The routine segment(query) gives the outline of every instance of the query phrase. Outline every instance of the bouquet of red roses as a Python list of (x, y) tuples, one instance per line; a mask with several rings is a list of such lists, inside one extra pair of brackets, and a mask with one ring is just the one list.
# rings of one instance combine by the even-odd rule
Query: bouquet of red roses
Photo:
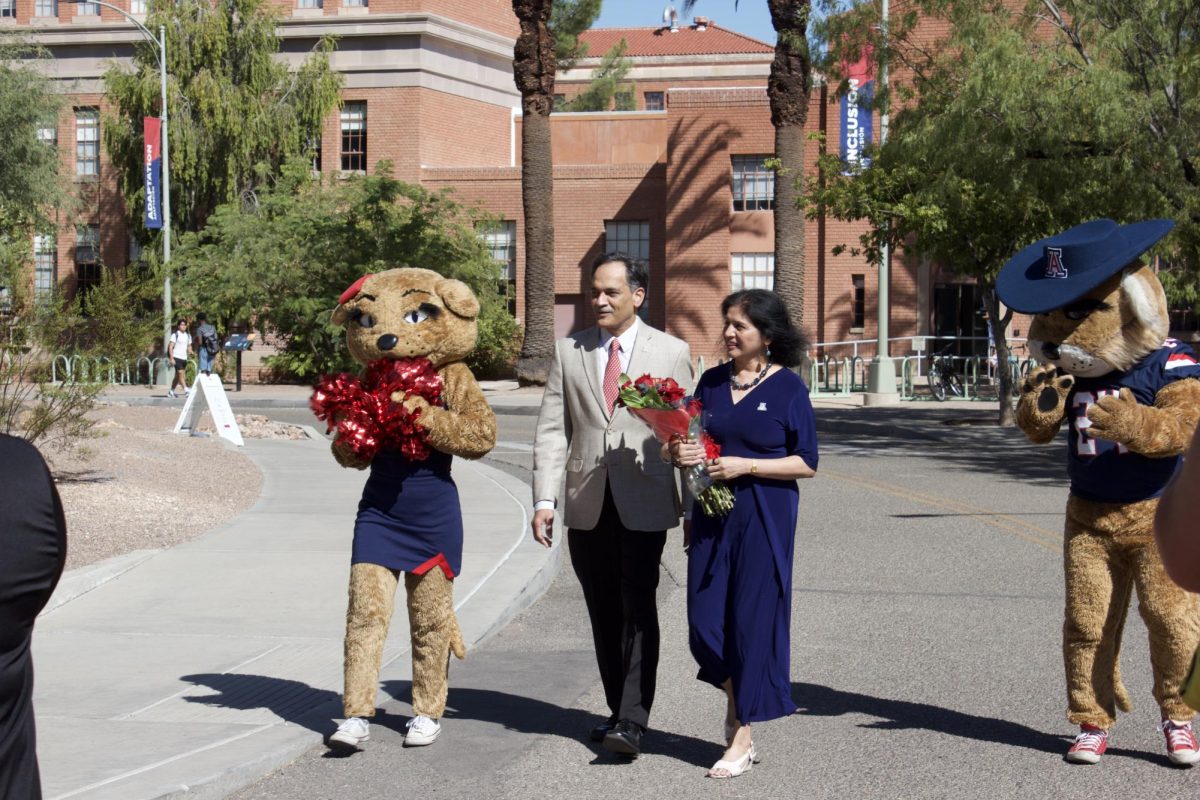
[[(706, 461), (720, 456), (720, 447), (701, 427), (702, 405), (697, 399), (686, 397), (686, 392), (671, 378), (655, 378), (645, 374), (635, 381), (627, 375), (621, 374), (617, 402), (649, 427), (659, 441), (665, 443), (675, 436), (697, 439), (705, 449)], [(716, 481), (708, 475), (703, 464), (696, 464), (684, 471), (684, 479), (693, 496), (698, 500), (704, 513), (709, 516), (724, 516), (732, 509), (734, 501), (733, 493), (726, 484)]]
[(425, 460), (430, 452), (425, 430), (419, 423), (420, 411), (411, 413), (403, 406), (392, 401), (393, 392), (405, 392), (405, 398), (415, 395), (425, 398), (432, 406), (441, 403), (442, 379), (427, 358), (377, 359), (369, 364), (362, 380), (348, 373), (320, 377), (309, 403), (316, 417), (327, 423), (327, 433), (337, 427), (336, 439), (345, 445), (359, 458), (369, 462), (381, 450), (398, 450), (411, 461)]

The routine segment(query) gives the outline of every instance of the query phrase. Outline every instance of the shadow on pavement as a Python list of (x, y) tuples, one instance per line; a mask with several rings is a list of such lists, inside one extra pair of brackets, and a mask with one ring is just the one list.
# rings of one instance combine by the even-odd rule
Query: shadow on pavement
[[(819, 685), (794, 682), (792, 686), (793, 699), (799, 707), (797, 714), (817, 716), (838, 716), (846, 714), (860, 714), (878, 719), (862, 726), (887, 730), (921, 729), (953, 736), (1014, 747), (1021, 747), (1063, 757), (1071, 740), (1071, 736), (1045, 733), (1016, 722), (973, 715), (929, 704), (882, 698), (842, 691)], [(1119, 756), (1137, 759), (1160, 765), (1171, 765), (1169, 759), (1163, 755), (1110, 747), (1106, 756)]]
[[(449, 719), (472, 720), (503, 726), (507, 730), (536, 735), (557, 736), (573, 740), (584, 741), (596, 751), (600, 757), (592, 764), (601, 765), (621, 761), (619, 757), (611, 756), (597, 743), (586, 742), (587, 735), (591, 728), (605, 721), (603, 717), (578, 708), (565, 708), (535, 698), (491, 690), (451, 685), (445, 717)], [(725, 750), (718, 742), (708, 741), (651, 728), (642, 739), (642, 753), (669, 757), (694, 766), (709, 767)], [(384, 681), (383, 690), (392, 697), (408, 703), (411, 699), (411, 683), (407, 681)], [(407, 718), (392, 717), (388, 720), (378, 720), (382, 724), (391, 726), (392, 720), (403, 719), (396, 730), (402, 732)]]
[[(239, 710), (265, 709), (289, 723), (304, 727), (325, 738), (334, 731), (341, 714), (341, 696), (337, 692), (312, 687), (300, 681), (258, 675), (206, 673), (182, 676), (182, 680), (214, 690), (218, 694), (185, 698), (188, 702)], [(605, 720), (600, 716), (578, 708), (566, 708), (535, 698), (498, 691), (451, 685), (445, 717), (449, 719), (470, 720), (502, 726), (507, 730), (536, 735), (549, 735), (585, 741), (589, 730)], [(721, 755), (723, 748), (717, 742), (651, 729), (642, 739), (642, 753), (666, 756), (696, 766), (707, 767)], [(381, 708), (370, 722), (404, 735), (409, 716), (391, 713)], [(392, 680), (382, 682), (383, 693), (406, 704), (411, 702), (411, 681)], [(621, 761), (603, 750), (599, 744), (589, 743), (599, 756), (593, 764), (602, 765)], [(331, 751), (334, 757), (344, 755), (347, 751)]]

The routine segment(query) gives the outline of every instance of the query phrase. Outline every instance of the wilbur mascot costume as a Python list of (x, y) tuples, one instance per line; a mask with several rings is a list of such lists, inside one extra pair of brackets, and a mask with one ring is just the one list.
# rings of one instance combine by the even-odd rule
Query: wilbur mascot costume
[(1153, 220), (1122, 226), (1110, 220), (1093, 220), (1024, 248), (1005, 265), (997, 280), (998, 297), (1011, 309), (1032, 315), (1028, 343), (1030, 354), (1042, 363), (1023, 381), (1016, 422), (1033, 443), (1049, 443), (1066, 422), (1069, 484), (1064, 539), (1065, 605), (1063, 644), (1069, 720), (1081, 729), (1065, 757), (1074, 763), (1097, 763), (1105, 751), (1117, 709), (1131, 710), (1130, 699), (1120, 679), (1118, 652), (1132, 591), (1137, 590), (1139, 611), (1149, 632), (1154, 698), (1159, 706), (1168, 757), (1179, 765), (1200, 761), (1200, 752), (1190, 724), (1195, 712), (1182, 701), (1179, 691), (1200, 635), (1200, 598), (1176, 586), (1164, 571), (1152, 531), (1158, 498), (1177, 468), (1200, 417), (1200, 366), (1188, 345), (1169, 338), (1166, 297), (1156, 275), (1138, 258), (1173, 228), (1169, 220)]

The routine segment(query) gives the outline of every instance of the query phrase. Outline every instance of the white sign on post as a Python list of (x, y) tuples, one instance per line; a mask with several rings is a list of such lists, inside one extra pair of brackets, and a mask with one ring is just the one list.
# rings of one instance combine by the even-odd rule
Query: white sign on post
[(219, 376), (199, 374), (196, 379), (179, 418), (174, 428), (174, 433), (186, 432), (193, 433), (198, 418), (206, 407), (209, 411), (218, 435), (242, 447), (244, 442)]

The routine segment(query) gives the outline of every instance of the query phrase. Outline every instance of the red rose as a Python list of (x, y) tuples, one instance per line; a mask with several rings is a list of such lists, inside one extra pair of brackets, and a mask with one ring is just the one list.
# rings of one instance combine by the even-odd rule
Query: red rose
[(687, 413), (690, 417), (698, 417), (702, 410), (702, 405), (698, 399), (690, 398), (685, 405), (684, 408)]

